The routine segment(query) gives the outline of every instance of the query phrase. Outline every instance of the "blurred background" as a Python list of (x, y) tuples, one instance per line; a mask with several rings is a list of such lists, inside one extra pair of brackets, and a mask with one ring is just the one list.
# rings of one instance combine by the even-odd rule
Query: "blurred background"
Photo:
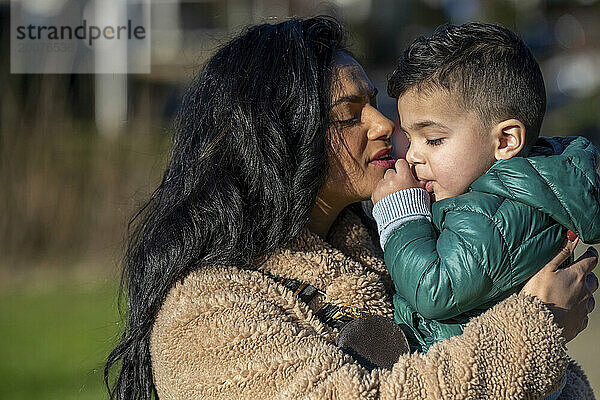
[[(10, 74), (10, 0), (0, 0), (0, 143), (0, 267), (0, 399), (97, 399), (106, 397), (101, 381), (103, 361), (121, 329), (117, 298), (120, 264), (129, 219), (159, 183), (170, 144), (170, 123), (187, 82), (222, 43), (249, 24), (277, 21), (291, 16), (334, 15), (344, 22), (349, 32), (351, 49), (379, 89), (379, 107), (390, 119), (397, 120), (395, 102), (386, 96), (386, 79), (405, 46), (418, 35), (429, 33), (439, 24), (478, 21), (498, 23), (516, 31), (532, 49), (541, 66), (547, 87), (548, 108), (541, 134), (548, 136), (584, 135), (600, 146), (600, 1), (518, 0), (477, 1), (473, 0), (332, 0), (152, 0), (151, 17), (152, 61), (151, 74), (109, 75), (36, 75)], [(571, 354), (582, 363), (598, 393), (600, 389), (600, 317), (593, 316), (589, 328), (569, 345)], [(33, 7), (42, 19), (69, 5), (67, 0), (21, 0)]]

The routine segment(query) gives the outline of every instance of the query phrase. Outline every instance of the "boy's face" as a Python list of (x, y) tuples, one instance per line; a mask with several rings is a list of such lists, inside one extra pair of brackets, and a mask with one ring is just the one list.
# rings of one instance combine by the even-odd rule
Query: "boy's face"
[(485, 131), (478, 117), (473, 113), (463, 109), (460, 105), (460, 100), (443, 90), (429, 90), (421, 92), (411, 89), (398, 99), (398, 107), (401, 129), (408, 137), (410, 144), (405, 158), (413, 167), (417, 178), (425, 183), (425, 187), (432, 195), (434, 201), (457, 196), (466, 192), (471, 183), (486, 172), (496, 162), (495, 153), (496, 144), (492, 133)]

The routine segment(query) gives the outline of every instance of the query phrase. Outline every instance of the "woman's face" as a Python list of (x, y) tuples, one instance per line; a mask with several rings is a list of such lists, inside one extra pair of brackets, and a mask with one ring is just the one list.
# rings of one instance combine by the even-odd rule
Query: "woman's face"
[(376, 100), (377, 91), (358, 62), (348, 55), (341, 53), (336, 57), (334, 73), (332, 79), (332, 98), (330, 140), (330, 170), (321, 194), (324, 201), (351, 203), (369, 199), (378, 181), (383, 178), (386, 169), (394, 167), (394, 160), (389, 156), (392, 150), (391, 139), (394, 129), (393, 123), (378, 111)]

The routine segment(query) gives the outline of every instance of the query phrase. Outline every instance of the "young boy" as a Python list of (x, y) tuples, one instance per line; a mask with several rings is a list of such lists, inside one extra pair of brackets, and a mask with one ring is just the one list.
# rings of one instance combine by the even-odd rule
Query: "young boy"
[(396, 289), (394, 300), (396, 322), (403, 326), (413, 350), (425, 351), (435, 342), (461, 333), (466, 322), (516, 291), (557, 253), (569, 228), (572, 241), (576, 233), (584, 242), (600, 242), (600, 177), (596, 174), (597, 150), (584, 138), (537, 139), (545, 110), (545, 89), (539, 66), (523, 42), (512, 32), (499, 26), (473, 23), (459, 26), (443, 26), (429, 38), (421, 37), (408, 47), (388, 83), (388, 94), (397, 99), (401, 128), (411, 142), (405, 160), (398, 160), (395, 169), (388, 170), (373, 194), (373, 214), (378, 224), (385, 260)]

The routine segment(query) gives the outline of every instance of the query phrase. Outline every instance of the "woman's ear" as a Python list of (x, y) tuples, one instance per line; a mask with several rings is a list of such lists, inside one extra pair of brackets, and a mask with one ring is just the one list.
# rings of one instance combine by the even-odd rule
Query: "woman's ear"
[(496, 160), (507, 160), (517, 155), (523, 148), (525, 144), (526, 134), (526, 128), (519, 120), (513, 119), (508, 119), (497, 124), (493, 129), (493, 133), (497, 139), (497, 144), (495, 152), (495, 156)]

